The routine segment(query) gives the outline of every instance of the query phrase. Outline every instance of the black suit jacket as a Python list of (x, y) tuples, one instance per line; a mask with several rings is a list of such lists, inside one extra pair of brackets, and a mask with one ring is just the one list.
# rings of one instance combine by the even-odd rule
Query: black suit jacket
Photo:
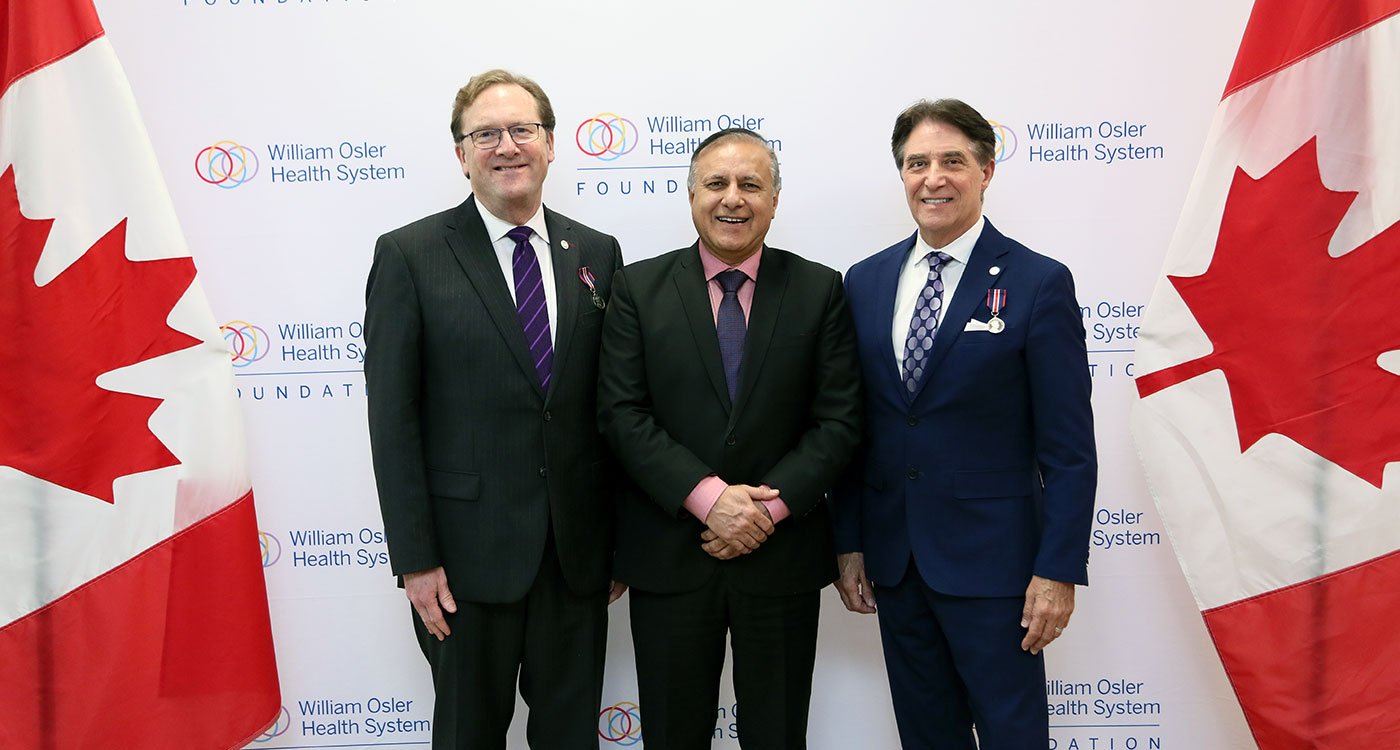
[(468, 601), (504, 602), (522, 599), (538, 571), (550, 520), (566, 582), (577, 594), (604, 590), (610, 579), (613, 507), (610, 460), (596, 429), (596, 374), (603, 317), (578, 272), (585, 265), (593, 274), (598, 294), (606, 300), (622, 256), (616, 240), (545, 208), (545, 219), (552, 250), (558, 310), (553, 370), (549, 392), (541, 390), (510, 293), (473, 198), (456, 207), (380, 236), (368, 282), (365, 327), (369, 423), (374, 467), (392, 568), (396, 575), (443, 565), (454, 596)]
[[(859, 367), (852, 324), (838, 273), (777, 248), (764, 248), (756, 282), (736, 403), (731, 404), (723, 373), (715, 325), (697, 245), (630, 265), (618, 273), (605, 323), (599, 379), (599, 426), (639, 490), (625, 493), (620, 503), (616, 578), (641, 590), (664, 593), (688, 591), (703, 585), (722, 565), (733, 566), (735, 587), (756, 594), (792, 593), (820, 588), (836, 577), (825, 494), (851, 455), (860, 435)], [(769, 485), (778, 489), (792, 513), (757, 551), (724, 563), (712, 558), (699, 547), (703, 524), (682, 507), (683, 501), (700, 480), (711, 473), (731, 484)]]

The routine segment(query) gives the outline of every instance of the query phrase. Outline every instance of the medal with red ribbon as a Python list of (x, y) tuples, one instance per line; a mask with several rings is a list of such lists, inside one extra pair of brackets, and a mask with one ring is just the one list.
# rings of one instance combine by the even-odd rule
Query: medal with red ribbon
[(606, 307), (606, 303), (600, 296), (597, 291), (596, 284), (596, 278), (586, 266), (581, 266), (578, 270), (578, 275), (581, 281), (589, 288), (592, 301), (595, 307), (601, 310)]
[(999, 318), (999, 314), (1006, 304), (1006, 290), (1001, 288), (993, 288), (988, 290), (986, 300), (991, 316), (987, 323), (987, 330), (993, 334), (997, 334), (1005, 330), (1005, 322)]

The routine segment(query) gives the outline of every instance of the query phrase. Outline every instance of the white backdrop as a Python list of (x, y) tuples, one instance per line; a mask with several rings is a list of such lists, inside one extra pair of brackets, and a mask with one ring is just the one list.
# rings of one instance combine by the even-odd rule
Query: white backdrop
[[(214, 310), (235, 348), (240, 400), (246, 417), (284, 699), (284, 716), (256, 748), (357, 748), (428, 745), (432, 698), (427, 668), (412, 639), (407, 604), (390, 577), (368, 456), (361, 336), (364, 279), (378, 234), (461, 201), (470, 189), (451, 155), (448, 123), (453, 92), (473, 73), (500, 65), (536, 78), (551, 96), (559, 121), (546, 203), (620, 238), (628, 261), (658, 254), (694, 240), (682, 184), (692, 139), (729, 124), (754, 125), (779, 148), (785, 186), (769, 242), (842, 269), (913, 231), (887, 142), (893, 117), (917, 97), (963, 97), (1001, 126), (1003, 149), (986, 210), (1001, 230), (1073, 269), (1088, 331), (1101, 469), (1089, 588), (1080, 590), (1074, 624), (1049, 651), (1052, 749), (1235, 748), (1253, 745), (1144, 486), (1126, 428), (1137, 318), (1151, 289), (1248, 13), (1249, 0), (1187, 0), (1171, 4), (1010, 0), (998, 4), (771, 0), (742, 6), (656, 2), (486, 4), (439, 0), (98, 0), (98, 9), (132, 82)], [(829, 590), (823, 608), (809, 743), (815, 750), (898, 747), (874, 619), (848, 614)], [(601, 745), (641, 748), (625, 601), (613, 609)], [(735, 748), (733, 695), (726, 683), (717, 715), (715, 748)], [(594, 119), (613, 123), (630, 138), (598, 156), (587, 135)], [(510, 747), (524, 749), (521, 705)]]

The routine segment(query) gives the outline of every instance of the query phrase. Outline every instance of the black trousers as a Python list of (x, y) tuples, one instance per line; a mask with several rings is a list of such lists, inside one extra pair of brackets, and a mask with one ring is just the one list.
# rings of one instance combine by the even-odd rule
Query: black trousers
[(535, 750), (595, 750), (598, 746), (598, 713), (600, 708), (607, 634), (607, 591), (581, 596), (572, 593), (564, 581), (551, 535), (536, 579), (524, 600), (505, 604), (481, 604), (457, 600), (458, 612), (445, 615), (452, 634), (442, 642), (428, 634), (417, 614), (412, 614), (418, 641), (431, 667), (436, 697), (432, 735), (432, 750), (503, 750), (516, 702), (517, 675), (520, 693), (529, 708), (527, 731), (528, 745)]
[[(806, 734), (818, 624), (819, 590), (779, 596), (751, 595), (736, 590), (723, 568), (706, 585), (695, 591), (665, 595), (630, 589), (630, 614), (638, 680), (642, 734), (647, 750), (709, 750), (716, 730), (716, 714), (726, 635), (732, 640), (734, 689), (737, 702), (737, 732), (740, 746), (752, 750), (799, 750), (806, 747)], [(718, 729), (727, 735), (728, 721)]]

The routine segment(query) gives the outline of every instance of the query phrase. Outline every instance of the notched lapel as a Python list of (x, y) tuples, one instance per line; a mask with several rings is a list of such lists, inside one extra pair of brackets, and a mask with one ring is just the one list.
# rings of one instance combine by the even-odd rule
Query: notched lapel
[(951, 302), (939, 324), (933, 347), (929, 355), (926, 372), (914, 397), (917, 398), (927, 384), (936, 377), (937, 370), (959, 337), (978, 306), (984, 303), (986, 291), (1000, 278), (991, 274), (989, 268), (1000, 263), (1000, 258), (1007, 253), (1007, 246), (988, 221), (969, 258), (968, 264), (956, 288)]
[(453, 216), (453, 225), (448, 227), (446, 241), (516, 361), (538, 393), (543, 394), (517, 313), (485, 227), (473, 199), (469, 198)]
[(734, 409), (729, 399), (717, 334), (706, 281), (698, 252), (698, 245), (693, 245), (683, 255), (673, 276), (674, 281), (702, 364), (720, 401), (731, 414)]
[(779, 317), (789, 278), (788, 270), (781, 255), (766, 246), (761, 260), (747, 327), (744, 358), (741, 368), (737, 400), (733, 414), (737, 414), (755, 386), (770, 346)]

